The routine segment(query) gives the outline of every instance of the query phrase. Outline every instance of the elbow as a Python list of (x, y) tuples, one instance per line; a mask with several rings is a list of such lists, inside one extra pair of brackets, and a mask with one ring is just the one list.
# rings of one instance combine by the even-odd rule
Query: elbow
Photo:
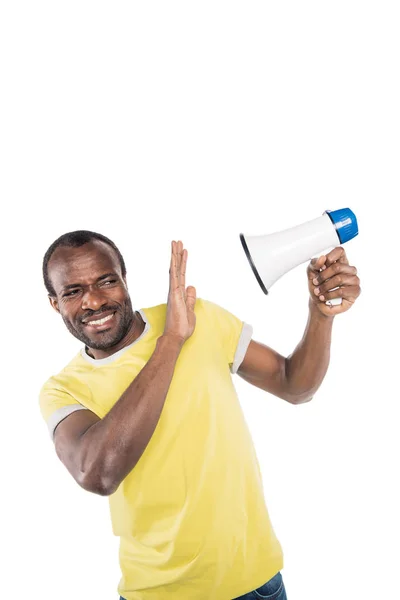
[(315, 394), (305, 394), (301, 395), (292, 397), (289, 401), (290, 403), (295, 405), (302, 404), (309, 402), (313, 399), (314, 395)]
[(118, 487), (109, 477), (104, 476), (98, 471), (86, 471), (88, 472), (81, 471), (78, 480), (79, 485), (85, 490), (98, 495), (103, 496), (109, 496), (115, 492)]
[(291, 393), (287, 399), (290, 403), (295, 405), (302, 404), (309, 402), (313, 399), (315, 394), (315, 390), (306, 390), (306, 391), (294, 393)]
[(303, 404), (309, 402), (313, 399), (316, 391), (315, 389), (303, 390), (301, 391), (297, 390), (295, 391), (287, 389), (285, 394), (284, 399), (291, 404), (297, 405), (298, 404)]
[(290, 361), (289, 357), (284, 360), (282, 372), (282, 382), (281, 387), (283, 391), (282, 397), (288, 402), (295, 405), (309, 402), (312, 400), (317, 389), (316, 387), (306, 389), (302, 389), (295, 385), (293, 381), (291, 381), (289, 369)]
[(313, 399), (314, 395), (313, 391), (300, 393), (288, 392), (287, 391), (279, 396), (289, 403), (295, 405), (299, 404), (303, 404), (309, 402)]
[(115, 477), (111, 477), (111, 473), (115, 475), (115, 464), (110, 465), (110, 459), (98, 450), (93, 457), (93, 451), (90, 451), (82, 452), (80, 457), (79, 466), (76, 479), (79, 485), (85, 490), (100, 496), (110, 496), (115, 492), (119, 484), (116, 484)]
[(81, 487), (85, 490), (98, 495), (103, 496), (109, 496), (113, 494), (116, 490), (118, 486), (116, 486), (110, 482), (108, 482), (99, 478), (95, 479), (87, 477), (82, 477), (78, 482)]

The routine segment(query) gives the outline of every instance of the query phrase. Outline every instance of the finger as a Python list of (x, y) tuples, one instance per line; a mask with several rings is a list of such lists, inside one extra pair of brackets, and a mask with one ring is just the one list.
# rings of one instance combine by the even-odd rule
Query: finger
[(353, 304), (357, 298), (360, 294), (361, 289), (357, 286), (344, 286), (330, 292), (327, 292), (319, 296), (319, 300), (323, 302), (337, 298), (341, 298)]
[(169, 271), (170, 277), (170, 281), (173, 274), (174, 267), (175, 263), (174, 258), (174, 241), (171, 241), (171, 247), (170, 266)]
[(183, 254), (183, 246), (182, 241), (179, 240), (176, 245), (177, 266), (178, 282), (182, 293), (184, 297), (185, 293), (185, 289), (184, 286), (182, 282), (182, 276)]
[(345, 250), (342, 246), (338, 246), (326, 255), (326, 266), (328, 267), (330, 266), (337, 261), (339, 261), (344, 264), (349, 264), (348, 261)]
[(180, 285), (182, 288), (185, 293), (185, 281), (186, 269), (188, 253), (186, 249), (182, 251), (182, 258), (180, 270)]
[(319, 273), (321, 269), (322, 269), (324, 265), (326, 260), (326, 256), (325, 255), (321, 255), (321, 256), (317, 258), (313, 258), (309, 264), (308, 269), (308, 274), (311, 279), (315, 276), (315, 273)]
[(176, 243), (177, 242), (173, 241), (171, 243), (171, 250), (170, 271), (169, 269), (170, 277), (170, 289), (176, 289), (179, 285), (178, 271), (177, 266)]
[(342, 303), (337, 305), (325, 304), (325, 302), (321, 302), (320, 308), (321, 312), (327, 316), (331, 317), (337, 315), (346, 311), (353, 305), (345, 300), (342, 300)]
[(343, 286), (359, 286), (360, 280), (356, 275), (348, 274), (340, 274), (334, 276), (324, 283), (319, 285), (314, 288), (314, 294), (318, 296), (327, 292), (335, 288)]
[(189, 310), (194, 310), (196, 299), (196, 291), (195, 287), (189, 285), (186, 291), (187, 299), (186, 303)]
[(176, 245), (177, 261), (177, 265), (178, 273), (180, 272), (182, 259), (182, 252), (183, 246), (181, 241), (179, 240)]
[(339, 274), (349, 274), (356, 275), (357, 271), (356, 267), (345, 264), (340, 262), (336, 262), (330, 266), (323, 271), (315, 275), (311, 282), (315, 285), (319, 285), (322, 284), (329, 279)]

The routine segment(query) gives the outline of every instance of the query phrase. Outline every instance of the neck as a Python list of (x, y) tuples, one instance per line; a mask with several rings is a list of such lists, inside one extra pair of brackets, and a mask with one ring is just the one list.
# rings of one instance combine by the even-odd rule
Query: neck
[(122, 340), (113, 346), (106, 349), (93, 349), (86, 346), (85, 349), (87, 354), (92, 358), (96, 360), (106, 358), (117, 352), (127, 346), (133, 343), (143, 332), (145, 324), (140, 315), (136, 310), (133, 315), (132, 323), (128, 331)]

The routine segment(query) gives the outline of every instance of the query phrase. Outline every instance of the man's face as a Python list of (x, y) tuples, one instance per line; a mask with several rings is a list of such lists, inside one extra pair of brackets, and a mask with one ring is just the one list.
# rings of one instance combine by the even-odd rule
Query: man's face
[(61, 315), (69, 331), (89, 348), (105, 350), (116, 345), (125, 337), (131, 326), (133, 319), (133, 311), (125, 280), (122, 275), (118, 256), (112, 248), (103, 242), (96, 240), (77, 248), (69, 247), (57, 247), (48, 264), (48, 273), (56, 293), (56, 297), (50, 297), (51, 304)]

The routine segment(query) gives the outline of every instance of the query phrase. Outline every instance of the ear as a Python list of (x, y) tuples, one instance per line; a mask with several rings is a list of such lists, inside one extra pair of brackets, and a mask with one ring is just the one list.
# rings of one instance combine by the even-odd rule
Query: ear
[(57, 299), (55, 296), (48, 295), (49, 300), (52, 307), (56, 312), (60, 313), (60, 312)]

